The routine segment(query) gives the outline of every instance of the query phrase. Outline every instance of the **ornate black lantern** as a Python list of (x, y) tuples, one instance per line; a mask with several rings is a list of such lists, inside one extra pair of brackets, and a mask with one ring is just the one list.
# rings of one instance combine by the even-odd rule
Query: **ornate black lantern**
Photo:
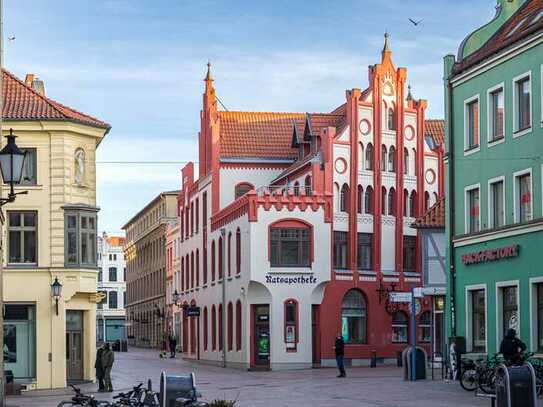
[(23, 169), (26, 156), (26, 152), (21, 151), (15, 142), (15, 136), (12, 129), (10, 129), (10, 134), (6, 136), (7, 143), (0, 152), (0, 170), (4, 182), (10, 186), (10, 191), (7, 198), (0, 198), (0, 206), (15, 200), (16, 195), (21, 194), (26, 194), (28, 191), (24, 191), (17, 193), (14, 192), (14, 185), (20, 184), (23, 172)]

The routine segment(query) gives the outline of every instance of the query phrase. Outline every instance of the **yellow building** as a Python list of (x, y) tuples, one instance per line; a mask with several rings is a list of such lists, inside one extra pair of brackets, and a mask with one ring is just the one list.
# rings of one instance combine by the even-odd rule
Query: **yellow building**
[[(12, 128), (19, 147), (27, 152), (22, 183), (15, 192), (28, 191), (28, 195), (18, 195), (16, 201), (3, 206), (5, 218), (3, 238), (3, 274), (5, 310), (4, 325), (4, 351), (5, 369), (13, 371), (16, 381), (25, 384), (27, 389), (64, 387), (70, 381), (93, 380), (96, 345), (96, 302), (100, 300), (97, 291), (96, 237), (97, 229), (96, 185), (95, 150), (110, 128), (108, 124), (64, 106), (46, 97), (43, 82), (30, 74), (22, 81), (5, 70), (2, 75), (4, 98), (2, 130), (5, 136)], [(51, 292), (51, 285), (56, 279), (62, 284), (62, 293), (57, 306)]]

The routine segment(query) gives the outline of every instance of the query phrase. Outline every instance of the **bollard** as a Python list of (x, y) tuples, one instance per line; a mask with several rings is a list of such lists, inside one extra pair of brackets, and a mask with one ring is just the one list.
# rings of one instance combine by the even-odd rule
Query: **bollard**
[(397, 354), (397, 367), (402, 367), (403, 365), (402, 356), (402, 352), (398, 351)]
[(376, 368), (377, 362), (377, 355), (375, 350), (372, 350), (371, 353), (371, 358), (370, 367), (372, 368)]

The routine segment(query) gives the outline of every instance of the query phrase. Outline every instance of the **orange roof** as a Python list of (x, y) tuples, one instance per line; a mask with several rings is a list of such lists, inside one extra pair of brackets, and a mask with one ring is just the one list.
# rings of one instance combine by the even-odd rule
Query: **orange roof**
[(411, 226), (415, 228), (445, 228), (445, 199), (442, 197), (431, 207), (421, 217), (417, 218)]
[(430, 119), (425, 121), (425, 135), (428, 135), (432, 137), (436, 145), (443, 145), (445, 138), (445, 121), (441, 119)]
[(247, 112), (219, 111), (221, 148), (221, 158), (256, 158), (279, 159), (295, 159), (297, 155), (297, 150), (291, 147), (293, 124), (302, 125), (306, 115), (302, 113)]
[(27, 85), (22, 81), (6, 70), (2, 70), (3, 82), (2, 91), (4, 96), (3, 109), (2, 111), (4, 120), (20, 121), (39, 120), (69, 121), (106, 129), (110, 129), (110, 125), (95, 118), (72, 109), (40, 94)]
[(111, 246), (124, 246), (126, 243), (126, 238), (124, 237), (114, 236), (110, 236), (108, 237), (107, 238), (107, 243)]

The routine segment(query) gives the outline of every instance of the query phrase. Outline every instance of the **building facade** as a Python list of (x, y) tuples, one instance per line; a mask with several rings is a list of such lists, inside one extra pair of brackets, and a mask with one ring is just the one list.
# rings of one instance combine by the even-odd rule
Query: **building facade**
[(126, 321), (126, 265), (124, 257), (124, 246), (126, 242), (125, 237), (113, 236), (108, 236), (104, 231), (103, 235), (98, 237), (98, 267), (99, 271), (98, 280), (98, 291), (102, 293), (104, 297), (101, 302), (97, 304), (97, 342), (100, 343), (126, 339), (126, 331), (125, 327)]
[(164, 348), (167, 333), (166, 310), (166, 257), (165, 253), (166, 239), (166, 232), (168, 224), (176, 220), (178, 191), (162, 192), (126, 223), (123, 227), (126, 233), (126, 244), (125, 248), (127, 301), (126, 308), (128, 323), (128, 341), (130, 345), (143, 347)]
[(543, 58), (543, 2), (534, 0), (518, 1), (499, 1), (495, 18), (486, 25), (470, 34), (460, 46), (457, 57), (445, 56), (448, 150), (448, 186), (447, 231), (450, 248), (448, 267), (451, 271), (448, 282), (451, 298), (449, 324), (451, 335), (464, 338), (466, 353), (475, 354), (496, 353), (507, 328), (514, 328), (532, 352), (543, 350), (543, 271), (537, 259), (543, 243), (542, 183), (543, 119), (542, 94)]
[(181, 235), (178, 221), (170, 223), (167, 227), (166, 236), (166, 308), (168, 325), (167, 330), (168, 335), (175, 337), (178, 344), (180, 336), (181, 310), (175, 303), (180, 298), (178, 297), (180, 285), (179, 281), (180, 275), (180, 251)]
[[(407, 69), (394, 67), (387, 35), (380, 63), (370, 66), (368, 88), (347, 90), (343, 104), (329, 113), (219, 112), (210, 68), (206, 76), (199, 139), (199, 177), (195, 180), (193, 164), (188, 164), (182, 171), (182, 188), (178, 201), (181, 236), (179, 292), (182, 306), (200, 306), (200, 317), (183, 315), (180, 331), (182, 347), (186, 357), (246, 368), (284, 369), (334, 364), (334, 338), (339, 332), (346, 338), (346, 360), (353, 365), (368, 364), (373, 350), (385, 361), (393, 361), (408, 342), (408, 306), (389, 302), (389, 291), (407, 291), (422, 284), (420, 237), (411, 224), (443, 194), (442, 148), (442, 121), (425, 121), (426, 101), (414, 99), (406, 87)], [(429, 299), (423, 299), (419, 310), (430, 310)], [(429, 340), (421, 329), (421, 342)]]
[[(94, 380), (94, 368), (96, 336), (96, 303), (100, 298), (96, 290), (98, 273), (96, 255), (97, 208), (96, 201), (95, 153), (100, 142), (110, 129), (108, 124), (59, 104), (45, 95), (43, 82), (29, 73), (24, 82), (5, 70), (3, 74), (3, 129), (4, 135), (12, 129), (20, 148), (27, 152), (21, 185), (16, 187), (16, 192), (28, 191), (28, 195), (19, 195), (15, 201), (3, 206), (5, 212), (3, 273), (4, 327), (4, 355), (5, 369), (13, 372), (16, 381), (25, 385), (27, 389), (40, 389), (65, 387), (68, 381)], [(61, 297), (56, 302), (52, 297), (51, 284), (57, 280), (62, 286)]]

